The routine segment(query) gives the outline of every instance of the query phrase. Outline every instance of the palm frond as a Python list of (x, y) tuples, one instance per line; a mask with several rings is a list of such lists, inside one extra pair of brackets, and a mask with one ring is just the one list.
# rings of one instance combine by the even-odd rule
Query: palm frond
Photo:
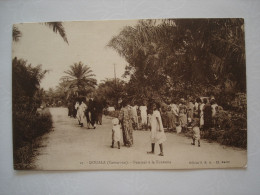
[(19, 41), (21, 36), (22, 36), (22, 34), (18, 28), (17, 26), (13, 25), (12, 37), (14, 42), (18, 42)]
[(63, 25), (62, 22), (46, 22), (45, 24), (50, 27), (53, 31), (53, 32), (57, 33), (61, 34), (60, 35), (67, 44), (69, 44), (67, 38), (65, 30)]

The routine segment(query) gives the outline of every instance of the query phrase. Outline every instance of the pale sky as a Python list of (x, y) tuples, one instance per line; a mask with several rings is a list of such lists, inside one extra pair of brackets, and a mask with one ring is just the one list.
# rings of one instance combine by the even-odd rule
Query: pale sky
[(39, 23), (25, 23), (17, 25), (22, 34), (21, 40), (13, 43), (13, 57), (18, 56), (16, 57), (25, 59), (34, 66), (42, 63), (42, 68), (50, 71), (41, 82), (41, 87), (48, 89), (51, 87), (55, 87), (58, 85), (60, 78), (64, 75), (64, 71), (69, 69), (69, 66), (80, 61), (92, 68), (98, 82), (106, 78), (114, 78), (114, 64), (116, 64), (116, 73), (119, 78), (124, 72), (125, 66), (127, 63), (114, 49), (105, 46), (113, 36), (117, 35), (124, 26), (134, 26), (137, 22), (137, 20), (117, 20), (113, 21), (93, 21), (71, 22), (63, 22), (69, 44), (63, 41), (60, 35), (55, 33), (46, 25)]

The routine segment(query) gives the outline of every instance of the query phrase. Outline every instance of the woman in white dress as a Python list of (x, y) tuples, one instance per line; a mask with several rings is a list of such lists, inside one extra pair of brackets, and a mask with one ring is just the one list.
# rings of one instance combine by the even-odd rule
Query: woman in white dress
[[(75, 116), (78, 120), (78, 113), (79, 105), (80, 105), (78, 101), (75, 103), (75, 107), (74, 105), (76, 112)], [(80, 124), (81, 126), (80, 121), (77, 121), (79, 122), (79, 126)]]
[(78, 107), (77, 114), (77, 118), (81, 127), (83, 127), (83, 121), (85, 117), (85, 111), (87, 107), (85, 103), (82, 101), (81, 101), (80, 105)]
[(202, 128), (204, 124), (204, 114), (203, 109), (205, 105), (204, 101), (203, 103), (201, 103), (199, 107), (200, 113), (200, 128)]
[(158, 143), (160, 148), (160, 152), (159, 156), (164, 156), (163, 151), (163, 142), (167, 141), (166, 140), (166, 135), (165, 135), (163, 126), (161, 116), (159, 110), (159, 104), (153, 104), (152, 109), (153, 107), (153, 113), (152, 113), (150, 122), (151, 124), (151, 144), (152, 150), (149, 152), (146, 153), (150, 154), (154, 154), (154, 151), (155, 143)]
[(143, 106), (141, 106), (139, 107), (141, 114), (142, 125), (145, 126), (147, 126), (147, 106), (145, 105)]

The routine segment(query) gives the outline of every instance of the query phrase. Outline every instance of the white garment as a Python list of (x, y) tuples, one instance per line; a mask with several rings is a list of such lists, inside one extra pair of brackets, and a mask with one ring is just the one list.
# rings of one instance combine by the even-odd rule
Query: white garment
[(200, 126), (203, 126), (204, 124), (204, 118), (203, 113), (203, 109), (205, 105), (203, 102), (202, 105), (201, 103), (199, 110), (200, 108)]
[(79, 106), (79, 102), (76, 102), (75, 107), (76, 111), (77, 110)]
[(195, 126), (194, 126), (192, 130), (193, 132), (193, 139), (198, 140), (200, 140), (200, 131), (199, 127)]
[(171, 109), (173, 113), (177, 116), (178, 116), (179, 110), (177, 105), (175, 104), (170, 104)]
[(137, 108), (139, 107), (135, 106), (133, 106), (131, 107), (133, 116), (137, 116)]
[(138, 118), (137, 111), (138, 106), (132, 106), (131, 109), (134, 121), (136, 124), (138, 122)]
[(176, 127), (176, 130), (177, 134), (181, 133), (182, 127), (180, 125)]
[(194, 111), (198, 111), (199, 107), (198, 109), (199, 104), (196, 102), (195, 101), (194, 107)]
[(120, 125), (113, 125), (112, 132), (113, 130), (113, 141), (118, 142), (119, 141), (120, 143), (121, 135), (121, 130)]
[(107, 110), (109, 112), (115, 111), (115, 108), (113, 107), (108, 107)]
[(119, 119), (117, 118), (113, 118), (112, 121), (113, 126), (114, 125), (118, 125), (119, 123)]
[[(154, 110), (156, 111), (153, 111), (153, 113), (151, 117), (151, 142), (154, 143), (158, 142), (160, 144), (166, 141), (166, 135), (165, 135), (163, 126), (161, 116), (159, 111), (158, 110)], [(157, 120), (157, 119), (159, 119), (159, 124)]]
[(80, 123), (83, 123), (83, 119), (85, 118), (85, 111), (87, 107), (85, 103), (83, 101), (78, 107), (77, 113), (77, 117)]
[(143, 124), (145, 124), (146, 126), (147, 122), (147, 107), (145, 106), (140, 106), (139, 108), (141, 112), (142, 125)]
[(214, 103), (216, 104), (211, 105), (212, 109), (212, 117), (215, 117), (216, 113), (216, 109), (218, 106), (218, 104)]

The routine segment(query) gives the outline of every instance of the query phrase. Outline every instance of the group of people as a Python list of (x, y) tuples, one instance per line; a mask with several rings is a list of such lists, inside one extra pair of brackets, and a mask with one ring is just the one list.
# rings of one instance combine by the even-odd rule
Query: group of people
[(193, 139), (192, 145), (195, 145), (195, 141), (197, 141), (200, 148), (200, 138), (201, 132), (204, 132), (213, 128), (216, 128), (218, 124), (217, 119), (217, 114), (223, 108), (217, 104), (215, 99), (213, 96), (209, 98), (207, 97), (198, 98), (194, 101), (190, 96), (187, 102), (182, 97), (179, 104), (179, 105), (172, 103), (168, 106), (162, 110), (163, 119), (163, 123), (167, 129), (172, 130), (176, 129), (177, 133), (183, 130), (187, 130), (187, 127), (191, 129), (193, 133), (192, 139)]
[(80, 98), (82, 99), (79, 99), (75, 102), (70, 104), (68, 109), (69, 109), (68, 115), (71, 117), (77, 118), (79, 124), (82, 128), (84, 125), (85, 124), (87, 124), (87, 128), (93, 127), (91, 128), (95, 129), (96, 128), (96, 124), (102, 125), (103, 105), (99, 102), (97, 102), (94, 98), (90, 98), (87, 102), (84, 98)]
[(218, 106), (214, 97), (210, 97), (212, 98), (197, 98), (195, 101), (191, 98), (189, 98), (187, 102), (182, 98), (180, 99), (180, 103), (176, 104), (173, 102), (169, 105), (164, 106), (162, 109), (162, 116), (164, 127), (168, 129), (169, 130), (174, 130), (175, 128), (182, 127), (180, 128), (185, 129), (190, 126), (191, 126), (193, 119), (199, 119), (199, 127), (204, 130), (208, 130), (216, 125), (216, 119), (215, 121), (217, 110), (218, 110)]
[[(143, 129), (150, 130), (151, 142), (151, 151), (147, 152), (149, 154), (154, 154), (155, 143), (158, 143), (160, 147), (160, 156), (164, 156), (163, 149), (163, 144), (166, 140), (166, 136), (163, 128), (170, 130), (176, 130), (177, 133), (190, 127), (193, 132), (193, 140), (192, 145), (195, 145), (195, 141), (198, 140), (198, 146), (200, 146), (200, 130), (206, 130), (212, 128), (216, 123), (216, 115), (218, 107), (214, 97), (209, 98), (196, 98), (195, 103), (191, 97), (186, 101), (181, 97), (179, 104), (175, 104), (173, 100), (168, 106), (153, 102), (148, 105), (144, 101), (141, 106), (131, 105), (126, 102), (122, 102), (118, 117), (113, 118), (112, 123), (113, 124), (112, 131), (112, 143), (111, 147), (113, 148), (116, 142), (119, 150), (121, 137), (123, 137), (123, 145), (130, 148), (134, 143), (133, 136), (133, 130)], [(80, 126), (83, 127), (86, 121), (88, 127), (96, 128), (96, 124), (102, 124), (103, 105), (92, 98), (87, 101), (84, 99), (80, 99), (69, 106), (69, 111), (68, 115), (72, 117), (77, 118)]]
[[(120, 149), (120, 143), (121, 133), (122, 131), (123, 142), (124, 146), (128, 147), (132, 146), (134, 142), (133, 137), (133, 133), (134, 127), (138, 128), (138, 124), (137, 106), (131, 106), (123, 101), (121, 110), (120, 110), (118, 118), (114, 118), (112, 121), (113, 125), (112, 132), (112, 143), (111, 147), (114, 148), (114, 143), (118, 143), (118, 149)], [(166, 136), (164, 130), (160, 113), (160, 105), (155, 103), (151, 104), (151, 113), (147, 114), (147, 107), (145, 104), (139, 107), (141, 118), (141, 123), (145, 128), (150, 129), (151, 133), (151, 151), (147, 152), (149, 154), (154, 154), (155, 143), (159, 143), (160, 149), (159, 157), (164, 155), (163, 150), (163, 144), (166, 140)]]
[[(133, 137), (133, 130), (143, 128), (150, 129), (151, 133), (151, 151), (148, 152), (148, 154), (154, 154), (155, 143), (158, 143), (160, 147), (160, 156), (164, 156), (163, 149), (163, 142), (167, 141), (164, 131), (164, 127), (167, 129), (177, 130), (179, 127), (179, 132), (190, 127), (193, 133), (192, 141), (191, 145), (195, 145), (195, 141), (197, 141), (200, 148), (200, 130), (204, 130), (204, 131), (213, 127), (216, 125), (216, 120), (215, 120), (218, 107), (214, 97), (210, 98), (197, 98), (195, 102), (193, 102), (192, 98), (189, 98), (187, 102), (182, 98), (180, 99), (180, 103), (176, 104), (172, 101), (170, 105), (162, 106), (158, 103), (152, 103), (148, 109), (145, 103), (143, 106), (135, 106), (124, 103), (123, 104), (118, 117), (112, 120), (113, 125), (112, 132), (112, 143), (111, 147), (114, 148), (114, 143), (118, 143), (118, 147), (120, 150), (120, 143), (121, 133), (122, 131), (123, 143), (126, 147), (130, 147), (134, 144)], [(140, 112), (138, 115), (138, 110)]]

